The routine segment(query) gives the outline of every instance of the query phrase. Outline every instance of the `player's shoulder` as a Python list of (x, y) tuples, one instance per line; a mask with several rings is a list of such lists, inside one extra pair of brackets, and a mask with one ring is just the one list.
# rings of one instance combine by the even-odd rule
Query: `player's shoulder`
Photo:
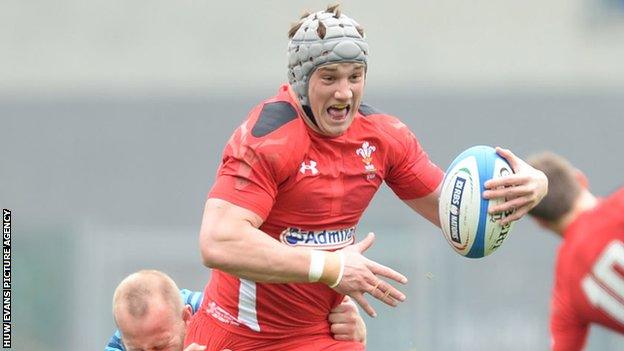
[(374, 106), (364, 102), (361, 102), (358, 111), (362, 116), (372, 118), (380, 116), (387, 115), (384, 111)]
[(297, 111), (291, 102), (282, 100), (271, 99), (261, 103), (254, 111), (250, 117), (251, 122), (250, 128), (250, 132), (253, 137), (258, 139), (275, 137), (283, 133), (287, 130), (291, 131), (299, 126), (297, 122), (298, 116)]
[(577, 250), (583, 250), (586, 242), (591, 241), (595, 243), (600, 242), (608, 242), (615, 238), (624, 239), (624, 231), (622, 225), (624, 225), (624, 218), (621, 214), (624, 209), (624, 188), (620, 188), (606, 197), (600, 199), (598, 205), (591, 209), (578, 215), (574, 221), (567, 228), (565, 234), (564, 246), (569, 246)]
[(369, 127), (390, 137), (391, 140), (402, 141), (407, 137), (412, 137), (413, 133), (409, 130), (408, 126), (397, 117), (369, 104), (362, 102), (358, 110), (358, 111), (361, 116), (361, 122), (369, 126)]
[(249, 115), (249, 132), (255, 139), (274, 138), (285, 134), (289, 134), (301, 129), (302, 125), (297, 108), (289, 92), (287, 84), (279, 88), (277, 95), (263, 101), (254, 108)]
[(257, 105), (250, 113), (247, 119), (240, 128), (241, 136), (241, 140), (248, 145), (255, 148), (270, 149), (272, 153), (276, 149), (283, 148), (291, 148), (295, 145), (299, 144), (307, 135), (305, 124), (301, 118), (294, 103), (280, 93), (278, 96), (266, 100)]
[(606, 206), (611, 206), (621, 210), (622, 209), (624, 209), (624, 186), (623, 186), (608, 196), (603, 202)]
[(241, 158), (247, 158), (250, 164), (255, 164), (255, 159), (263, 159), (277, 169), (283, 169), (288, 163), (296, 164), (295, 160), (305, 153), (310, 143), (310, 137), (307, 131), (305, 123), (300, 115), (299, 109), (283, 86), (277, 96), (263, 101), (251, 110), (246, 120), (239, 126), (230, 139), (226, 148), (226, 153)]
[(601, 232), (598, 235), (606, 237), (617, 237), (621, 240), (624, 239), (624, 216), (621, 215), (624, 210), (624, 187), (622, 187), (603, 198), (601, 198), (597, 206), (589, 212), (589, 215), (585, 216), (588, 228), (585, 229), (589, 230), (595, 228), (595, 231)]

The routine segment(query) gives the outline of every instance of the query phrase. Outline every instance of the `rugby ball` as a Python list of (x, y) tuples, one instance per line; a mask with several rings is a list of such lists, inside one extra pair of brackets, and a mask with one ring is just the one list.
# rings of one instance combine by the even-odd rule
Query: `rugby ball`
[(498, 221), (512, 213), (512, 211), (491, 215), (487, 211), (492, 206), (504, 202), (504, 199), (495, 199), (489, 200), (482, 197), (485, 182), (491, 179), (505, 176), (514, 172), (506, 160), (497, 154), (494, 148), (487, 146), (473, 146), (456, 157), (449, 167), (444, 178), (439, 203), (439, 216), (442, 230), (447, 241), (454, 250), (461, 255), (470, 258), (480, 258), (488, 255), (497, 250), (512, 230), (513, 222), (501, 226)]

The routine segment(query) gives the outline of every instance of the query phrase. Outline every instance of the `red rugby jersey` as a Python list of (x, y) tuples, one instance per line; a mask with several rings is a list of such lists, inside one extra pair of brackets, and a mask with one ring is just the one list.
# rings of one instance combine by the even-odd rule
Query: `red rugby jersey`
[[(443, 172), (431, 162), (413, 134), (396, 118), (379, 112), (367, 105), (362, 105), (348, 130), (340, 137), (327, 137), (314, 132), (305, 123), (300, 109), (287, 85), (283, 85), (276, 96), (263, 102), (251, 111), (246, 121), (236, 130), (225, 148), (215, 183), (209, 194), (209, 198), (219, 198), (250, 210), (265, 219), (260, 229), (285, 245), (307, 247), (324, 250), (341, 249), (355, 241), (355, 226), (384, 179), (400, 199), (412, 199), (424, 196), (435, 190), (443, 178)], [(224, 327), (235, 333), (253, 336), (282, 336), (289, 332), (306, 333), (330, 332), (327, 317), (330, 310), (342, 301), (342, 296), (322, 283), (264, 284), (240, 278), (214, 269), (205, 291), (204, 306), (212, 316), (224, 322)]]
[(600, 202), (597, 207), (582, 214), (565, 230), (563, 243), (559, 250), (557, 259), (555, 285), (551, 302), (551, 323), (552, 349), (558, 351), (583, 350), (590, 323), (597, 323), (620, 333), (624, 333), (624, 187)]

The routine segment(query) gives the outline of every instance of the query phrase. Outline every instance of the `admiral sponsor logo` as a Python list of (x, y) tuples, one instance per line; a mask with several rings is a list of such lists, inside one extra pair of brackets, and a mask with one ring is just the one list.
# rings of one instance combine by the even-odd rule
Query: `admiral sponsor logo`
[(459, 219), (461, 204), (462, 197), (466, 181), (464, 178), (456, 177), (453, 192), (451, 200), (451, 204), (449, 218), (450, 230), (451, 236), (451, 240), (461, 245), (461, 237), (459, 227)]
[(350, 228), (331, 230), (318, 230), (320, 231), (307, 230), (296, 228), (288, 228), (283, 231), (280, 236), (280, 240), (281, 242), (290, 246), (299, 246), (326, 249), (337, 249), (348, 246), (354, 242), (355, 238), (355, 227), (350, 227)]

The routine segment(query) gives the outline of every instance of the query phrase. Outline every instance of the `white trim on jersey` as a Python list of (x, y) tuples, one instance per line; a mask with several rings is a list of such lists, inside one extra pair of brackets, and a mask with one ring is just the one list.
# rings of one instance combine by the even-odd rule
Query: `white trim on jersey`
[(240, 278), (238, 314), (238, 320), (251, 329), (259, 333), (260, 329), (257, 319), (256, 302), (256, 283), (253, 281)]

